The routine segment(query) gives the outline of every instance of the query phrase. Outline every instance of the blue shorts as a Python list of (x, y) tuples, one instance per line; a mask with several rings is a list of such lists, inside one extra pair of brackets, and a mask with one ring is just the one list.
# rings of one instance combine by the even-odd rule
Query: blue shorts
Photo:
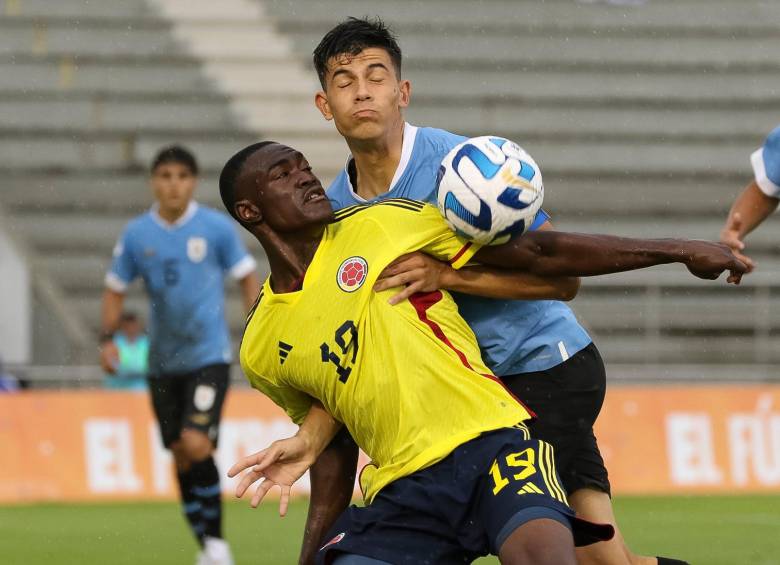
[(449, 456), (432, 466), (392, 482), (380, 491), (368, 507), (351, 506), (341, 515), (327, 536), (317, 556), (317, 564), (329, 564), (341, 554), (356, 554), (395, 564), (445, 564), (470, 563), (478, 557), (490, 553), (495, 554), (513, 531), (530, 520), (541, 518), (553, 519), (573, 529), (576, 541), (583, 545), (611, 537), (611, 526), (602, 526), (578, 520), (567, 504), (565, 495), (556, 475), (552, 447), (543, 441), (530, 439), (527, 428), (521, 426), (486, 433), (457, 447)]

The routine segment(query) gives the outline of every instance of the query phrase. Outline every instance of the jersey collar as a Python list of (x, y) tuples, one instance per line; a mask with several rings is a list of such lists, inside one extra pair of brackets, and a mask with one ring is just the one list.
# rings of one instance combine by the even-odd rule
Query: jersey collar
[[(388, 192), (392, 192), (399, 180), (406, 170), (411, 157), (418, 129), (418, 127), (405, 122), (404, 127), (401, 158), (389, 187)], [(350, 155), (345, 166), (345, 172), (347, 181), (351, 194), (356, 201), (363, 203), (369, 202), (367, 200), (358, 195), (356, 189), (352, 184), (349, 172), (350, 165), (353, 161), (352, 155)]]
[(190, 201), (183, 215), (173, 223), (169, 223), (159, 215), (159, 204), (157, 203), (153, 204), (150, 210), (150, 213), (153, 220), (164, 229), (169, 230), (173, 230), (183, 226), (195, 215), (199, 207), (196, 201)]

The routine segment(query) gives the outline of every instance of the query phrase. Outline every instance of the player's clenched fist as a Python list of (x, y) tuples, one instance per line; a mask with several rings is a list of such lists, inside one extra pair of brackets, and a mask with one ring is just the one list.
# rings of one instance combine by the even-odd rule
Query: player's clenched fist
[(728, 270), (730, 273), (727, 279), (729, 283), (739, 284), (742, 275), (749, 271), (748, 266), (736, 257), (730, 248), (726, 244), (694, 240), (687, 243), (684, 253), (686, 257), (684, 262), (689, 271), (694, 275), (703, 279), (717, 279), (723, 271)]

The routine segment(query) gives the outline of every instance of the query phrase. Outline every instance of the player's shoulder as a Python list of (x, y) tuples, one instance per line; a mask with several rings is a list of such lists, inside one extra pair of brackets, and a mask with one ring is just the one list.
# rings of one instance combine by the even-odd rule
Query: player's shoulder
[(344, 223), (349, 224), (359, 219), (374, 218), (384, 222), (389, 219), (398, 218), (407, 218), (411, 216), (422, 217), (430, 214), (432, 210), (436, 210), (430, 204), (417, 200), (405, 198), (389, 198), (368, 204), (360, 204), (346, 207), (334, 212), (335, 223)]
[(764, 150), (769, 151), (773, 153), (780, 153), (780, 125), (774, 129), (768, 134), (764, 143)]
[(147, 211), (134, 217), (127, 222), (124, 229), (124, 237), (127, 238), (138, 237), (148, 233), (150, 229), (154, 229), (155, 225), (151, 210), (147, 210)]
[(193, 219), (195, 221), (217, 230), (234, 230), (233, 220), (225, 213), (216, 209), (198, 203), (198, 207)]
[(423, 148), (428, 149), (432, 152), (446, 154), (454, 147), (467, 139), (466, 137), (446, 130), (432, 127), (418, 127), (416, 136), (416, 143), (419, 143)]

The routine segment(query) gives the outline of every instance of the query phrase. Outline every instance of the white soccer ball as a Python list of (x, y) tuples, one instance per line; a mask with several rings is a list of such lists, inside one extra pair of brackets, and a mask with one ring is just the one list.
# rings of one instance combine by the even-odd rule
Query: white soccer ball
[(544, 192), (541, 172), (532, 157), (517, 144), (504, 138), (493, 136), (483, 136), (469, 139), (454, 147), (444, 158), (440, 167), (437, 182), (437, 197), (438, 207), (451, 229), (466, 239), (484, 245), (497, 245), (507, 242), (512, 236), (524, 233), (531, 225), (542, 204)]

